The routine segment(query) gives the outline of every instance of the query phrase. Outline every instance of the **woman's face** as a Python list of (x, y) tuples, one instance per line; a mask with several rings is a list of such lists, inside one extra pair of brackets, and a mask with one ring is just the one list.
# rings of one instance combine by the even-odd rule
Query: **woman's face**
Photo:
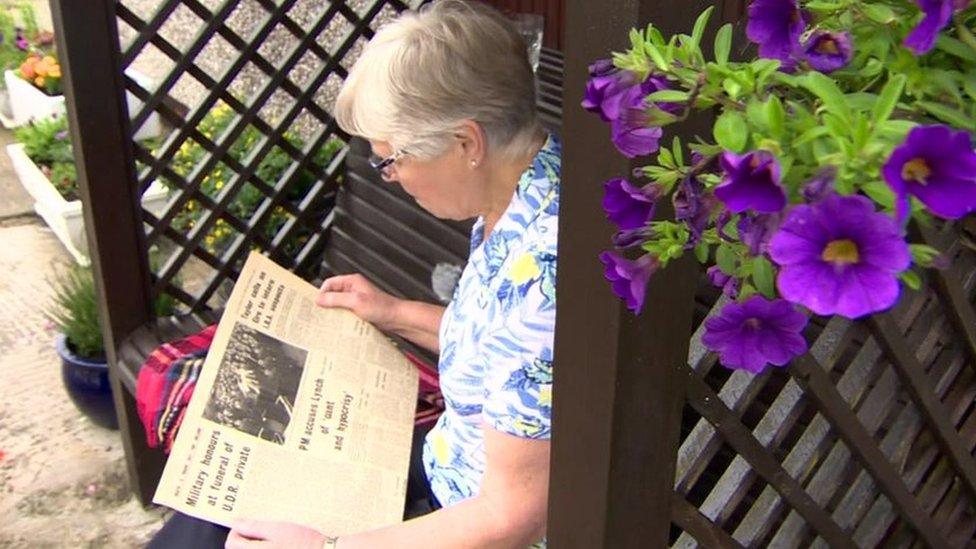
[[(406, 153), (384, 170), (386, 180), (392, 183), (399, 183), (408, 194), (412, 196), (420, 206), (438, 218), (457, 220), (468, 219), (482, 214), (480, 203), (484, 201), (479, 192), (480, 187), (477, 172), (472, 165), (462, 146), (456, 145), (441, 155), (431, 160), (421, 160)], [(395, 153), (388, 142), (370, 141), (373, 154), (380, 158), (387, 158)]]

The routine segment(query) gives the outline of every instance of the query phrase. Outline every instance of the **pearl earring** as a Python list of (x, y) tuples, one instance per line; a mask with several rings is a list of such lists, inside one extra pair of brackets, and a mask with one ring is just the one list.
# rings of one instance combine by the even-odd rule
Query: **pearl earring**
[(477, 160), (471, 160), (471, 167), (476, 167), (478, 164)]

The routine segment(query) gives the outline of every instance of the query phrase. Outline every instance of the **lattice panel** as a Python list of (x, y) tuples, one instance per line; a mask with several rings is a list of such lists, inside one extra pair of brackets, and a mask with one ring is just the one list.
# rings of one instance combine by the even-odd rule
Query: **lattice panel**
[[(160, 181), (171, 192), (164, 208), (143, 208), (146, 235), (155, 274), (154, 295), (170, 293), (191, 310), (220, 306), (248, 251), (259, 248), (290, 269), (303, 273), (317, 265), (343, 165), (347, 137), (337, 127), (331, 113), (336, 94), (351, 65), (378, 26), (413, 6), (401, 0), (354, 0), (329, 2), (318, 0), (122, 0), (117, 5), (125, 88), (129, 91), (131, 124), (140, 188), (144, 191)], [(156, 125), (164, 129), (155, 138), (140, 139)]]
[[(976, 237), (971, 219), (969, 229), (957, 226), (921, 230), (923, 237), (953, 258), (951, 270), (929, 273), (928, 287), (922, 292), (906, 292), (893, 312), (856, 323), (839, 318), (809, 325), (807, 335), (812, 351), (789, 366), (759, 376), (726, 370), (700, 345), (701, 327), (694, 334), (686, 375), (689, 387), (676, 470), (672, 543), (674, 547), (853, 547), (904, 546), (965, 547), (976, 535), (976, 353)], [(699, 293), (699, 320), (724, 301), (704, 285)]]

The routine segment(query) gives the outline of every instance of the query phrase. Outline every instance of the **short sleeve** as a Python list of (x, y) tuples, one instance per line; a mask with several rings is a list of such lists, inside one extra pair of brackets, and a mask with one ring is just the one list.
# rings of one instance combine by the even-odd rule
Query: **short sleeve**
[(553, 346), (555, 322), (555, 256), (547, 253), (526, 252), (516, 256), (496, 295), (495, 318), (491, 319), (490, 328), (483, 341), (485, 368), (485, 398), (482, 412), (484, 421), (494, 429), (520, 437), (534, 439), (550, 439), (551, 433)]

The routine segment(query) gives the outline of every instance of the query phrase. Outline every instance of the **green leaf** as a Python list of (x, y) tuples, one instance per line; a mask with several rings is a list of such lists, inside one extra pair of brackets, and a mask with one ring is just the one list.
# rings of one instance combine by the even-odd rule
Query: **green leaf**
[(719, 145), (728, 150), (738, 153), (743, 152), (748, 144), (749, 132), (748, 126), (742, 114), (736, 111), (729, 111), (724, 113), (716, 120), (713, 132), (714, 137)]
[(798, 147), (799, 146), (828, 135), (831, 133), (829, 128), (825, 126), (816, 126), (804, 132), (793, 141), (793, 145)]
[(752, 279), (760, 293), (770, 299), (774, 299), (776, 295), (774, 279), (774, 273), (772, 265), (765, 257), (760, 256), (753, 259), (753, 272)]
[(917, 291), (921, 288), (922, 282), (920, 276), (915, 271), (911, 270), (906, 270), (899, 275), (899, 277), (903, 283), (910, 288)]
[(909, 247), (913, 263), (923, 267), (929, 267), (934, 259), (942, 255), (938, 249), (924, 244), (912, 244)]
[(645, 102), (684, 102), (688, 100), (689, 96), (688, 92), (677, 90), (660, 90), (649, 95), (645, 98)]
[(902, 140), (906, 136), (909, 131), (917, 125), (917, 122), (908, 120), (889, 120), (880, 125), (879, 131), (887, 136), (897, 140)]
[(891, 211), (894, 207), (895, 199), (895, 194), (887, 184), (879, 181), (872, 181), (861, 186), (862, 190), (874, 201), (886, 209)]
[(878, 23), (886, 25), (896, 20), (897, 17), (895, 13), (889, 6), (878, 3), (872, 3), (860, 2), (860, 6), (865, 15), (870, 19)]
[(720, 244), (716, 249), (716, 263), (721, 271), (727, 275), (734, 276), (736, 269), (736, 257), (734, 251), (728, 245)]
[(801, 85), (819, 98), (827, 109), (839, 116), (845, 121), (849, 121), (851, 117), (851, 113), (844, 96), (841, 90), (833, 79), (819, 72), (812, 72), (798, 79)]
[(675, 136), (672, 143), (672, 151), (674, 158), (675, 164), (679, 167), (684, 167), (684, 157), (681, 140), (678, 136)]
[(819, 1), (813, 1), (805, 3), (804, 8), (809, 10), (821, 12), (833, 12), (844, 8), (844, 4), (835, 2)]
[(663, 71), (668, 71), (670, 67), (669, 63), (665, 59), (662, 53), (657, 46), (650, 42), (644, 42), (644, 50), (650, 57), (658, 68)]
[(695, 246), (694, 250), (695, 256), (700, 263), (704, 264), (708, 261), (709, 255), (709, 246), (703, 242), (701, 242)]
[(955, 126), (972, 131), (976, 129), (976, 125), (973, 120), (964, 113), (950, 107), (937, 103), (925, 101), (918, 101), (917, 104), (932, 115), (941, 120)]
[(701, 39), (702, 39), (710, 17), (714, 10), (714, 6), (711, 6), (699, 15), (695, 23), (693, 29), (691, 40), (692, 45), (696, 48), (701, 44)]
[(672, 169), (672, 170), (676, 168), (675, 160), (670, 150), (666, 147), (662, 147), (659, 151), (658, 160), (658, 164), (663, 167)]
[(715, 52), (715, 61), (720, 65), (724, 65), (728, 63), (729, 57), (731, 50), (733, 28), (731, 24), (725, 24), (716, 33), (714, 50)]
[(733, 99), (737, 99), (742, 91), (743, 87), (740, 82), (733, 78), (730, 77), (723, 80), (722, 85), (723, 89), (729, 97)]
[(957, 39), (943, 34), (939, 36), (938, 40), (935, 47), (940, 50), (955, 56), (965, 61), (976, 62), (976, 51), (963, 42)]
[(872, 112), (872, 123), (876, 126), (888, 120), (896, 106), (903, 93), (907, 78), (904, 74), (899, 74), (891, 77), (885, 85)]
[(785, 131), (786, 113), (782, 103), (778, 97), (773, 94), (765, 105), (765, 111), (766, 117), (770, 130), (775, 137), (783, 137)]

